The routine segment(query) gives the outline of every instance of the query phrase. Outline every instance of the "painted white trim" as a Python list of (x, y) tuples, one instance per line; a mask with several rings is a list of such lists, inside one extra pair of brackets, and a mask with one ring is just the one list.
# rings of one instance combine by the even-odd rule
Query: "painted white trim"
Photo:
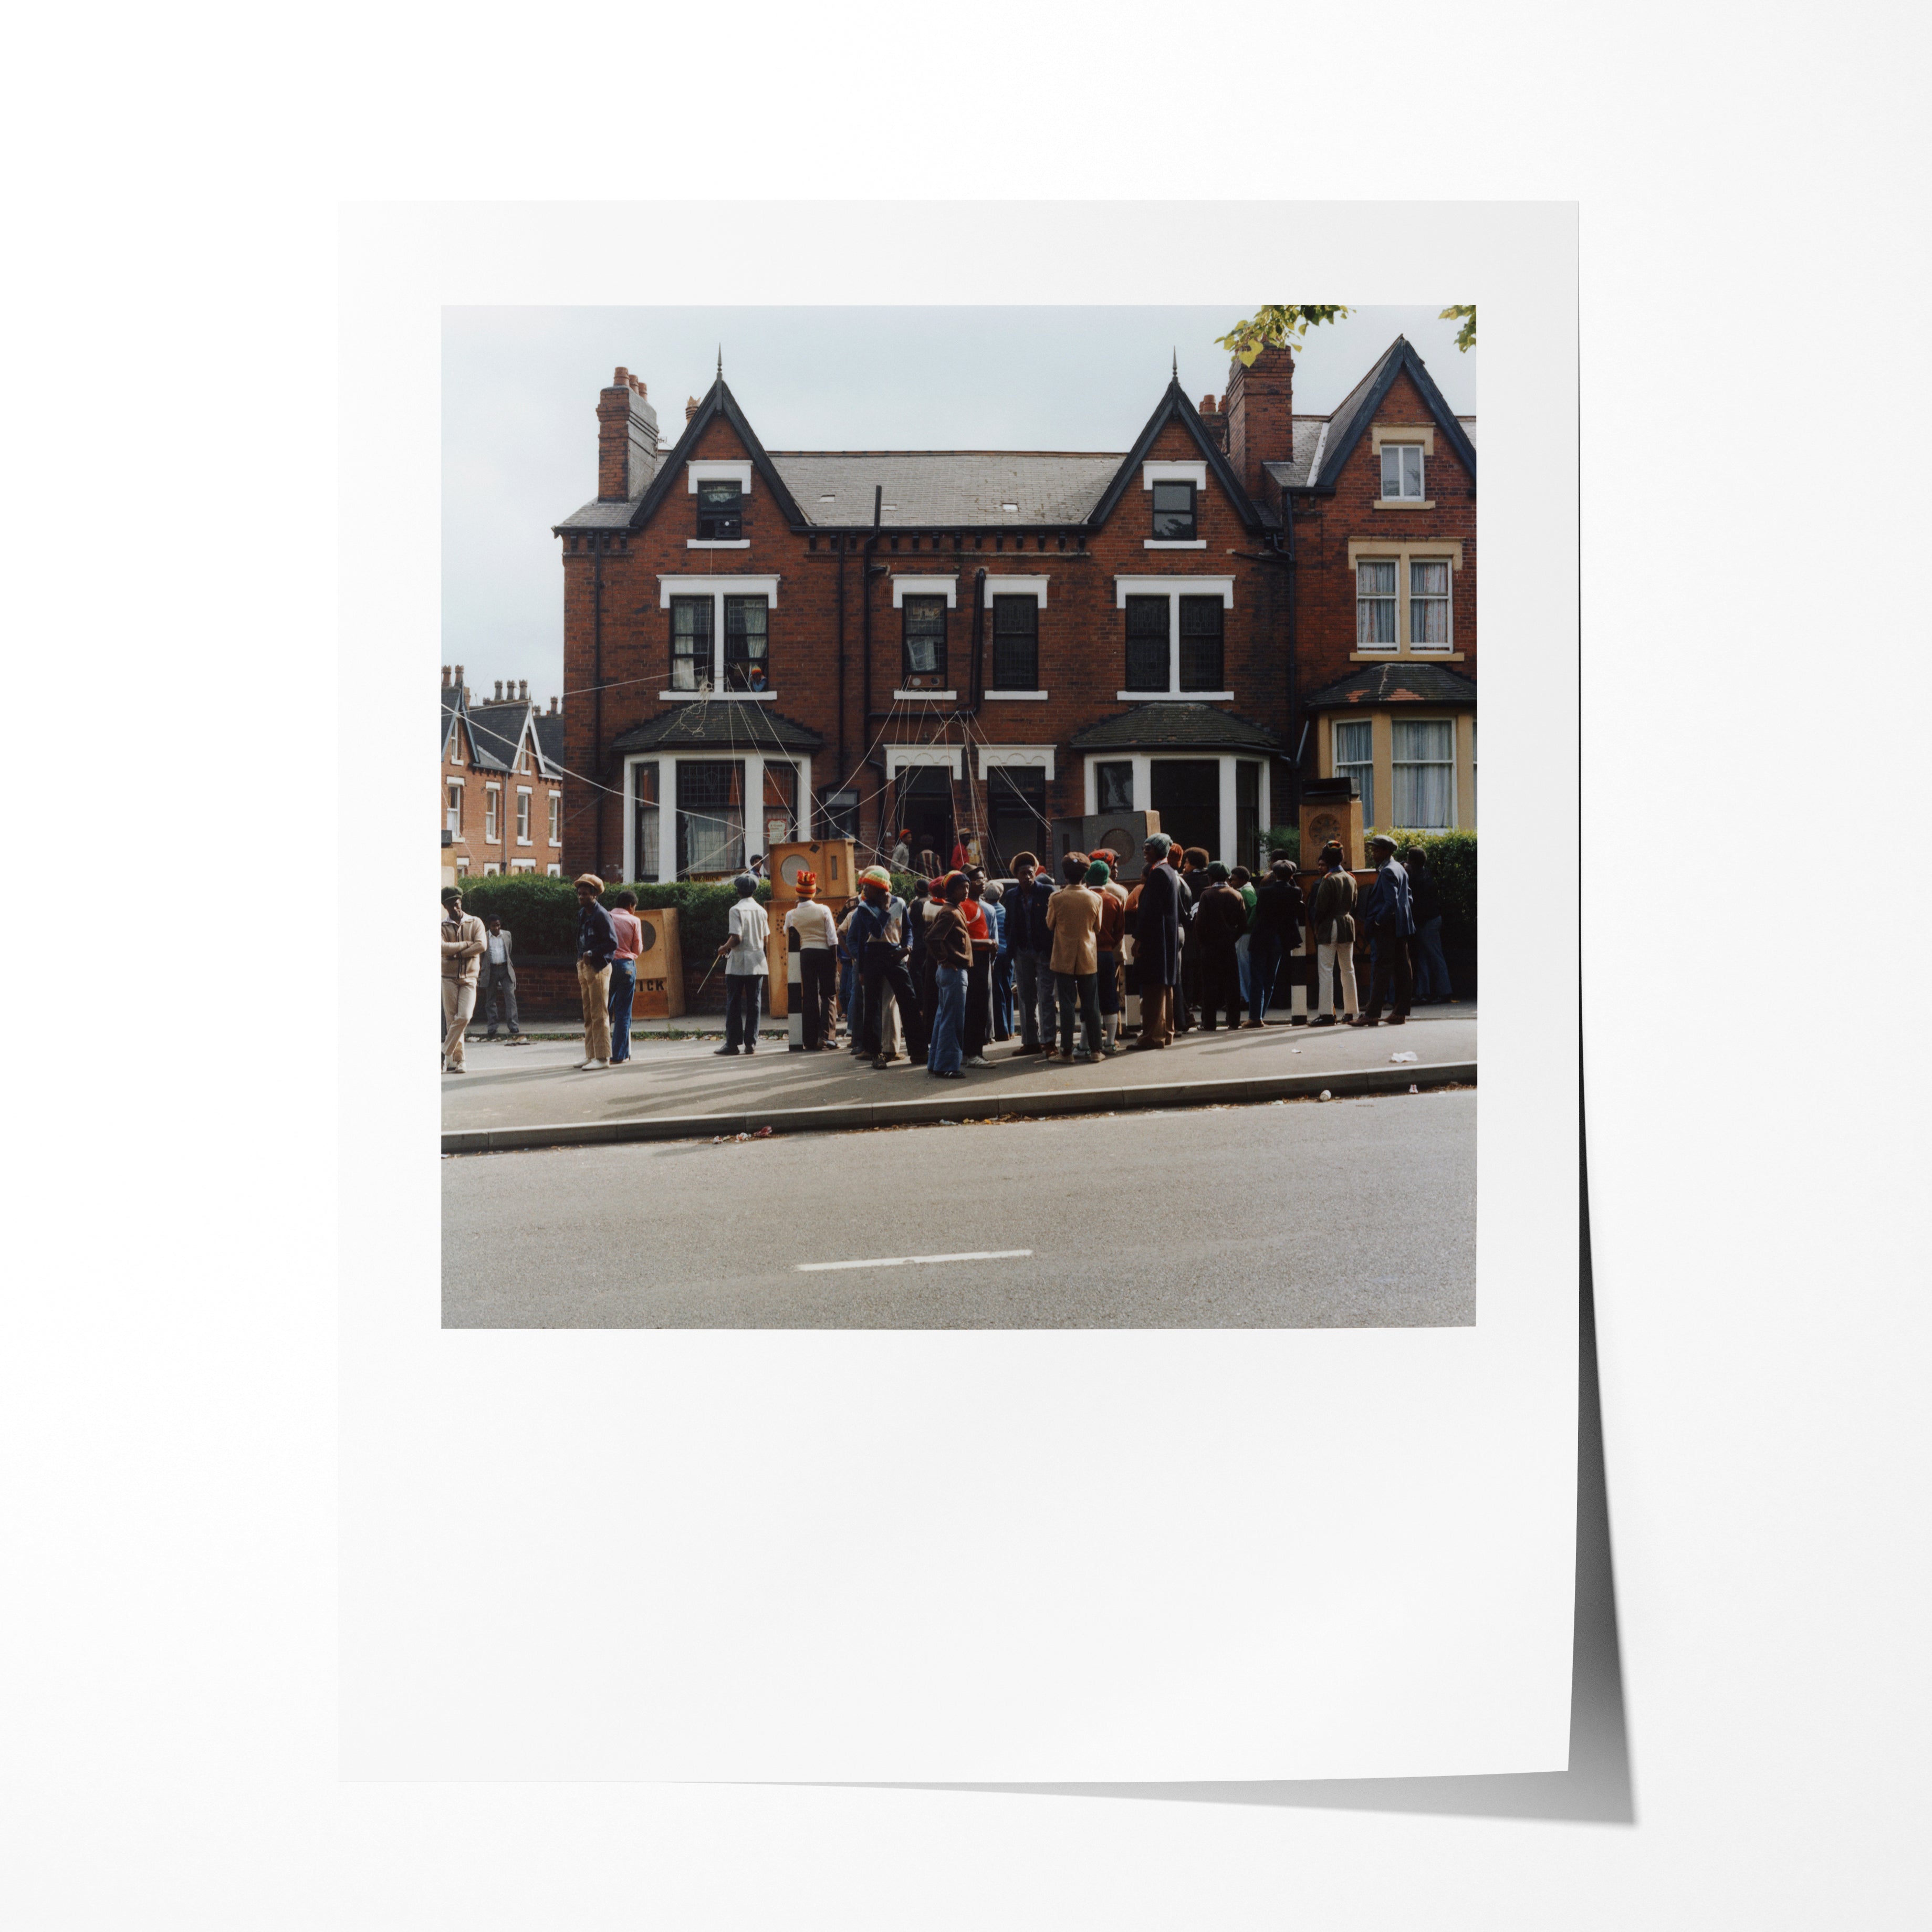
[(958, 573), (946, 574), (893, 574), (892, 608), (902, 609), (905, 594), (919, 596), (944, 594), (948, 610), (957, 608)]
[(687, 461), (687, 494), (696, 496), (700, 481), (738, 480), (743, 495), (752, 494), (754, 466), (750, 461), (694, 460)]
[(1181, 540), (1148, 538), (1144, 540), (1144, 548), (1149, 550), (1204, 550), (1208, 547), (1206, 539)]
[(688, 704), (694, 702), (776, 702), (776, 692), (671, 691), (664, 689), (658, 693), (659, 700)]
[(992, 610), (994, 596), (1034, 596), (1039, 608), (1044, 610), (1048, 606), (1048, 575), (995, 575), (989, 573), (985, 581), (984, 608)]
[(979, 748), (979, 776), (982, 780), (988, 776), (990, 766), (1042, 768), (1048, 781), (1055, 778), (1055, 747), (1050, 746), (1000, 745), (982, 743)]
[(1148, 703), (1208, 703), (1234, 701), (1233, 692), (1190, 692), (1172, 690), (1161, 692), (1117, 691), (1116, 701)]
[(750, 540), (742, 538), (730, 540), (687, 538), (687, 548), (706, 550), (740, 549), (750, 548)]
[(1330, 421), (1325, 418), (1322, 422), (1306, 477), (1308, 485), (1314, 484), (1318, 478), (1330, 427)]
[(1046, 690), (1010, 690), (994, 689), (986, 691), (982, 695), (983, 701), (1045, 701), (1050, 694)]
[(1151, 460), (1142, 463), (1142, 490), (1150, 492), (1155, 482), (1186, 482), (1192, 483), (1198, 491), (1204, 491), (1207, 486), (1208, 465), (1204, 460)]
[(886, 776), (889, 781), (902, 770), (913, 766), (943, 766), (954, 778), (963, 778), (962, 758), (963, 746), (890, 746), (885, 748)]
[(1185, 574), (1115, 575), (1117, 609), (1124, 610), (1126, 597), (1130, 595), (1221, 595), (1225, 609), (1234, 608), (1234, 578)]
[(1432, 458), (1435, 455), (1435, 424), (1376, 424), (1371, 426), (1370, 434), (1372, 452), (1378, 457), (1385, 442), (1399, 445), (1420, 444), (1426, 456)]
[(778, 608), (780, 578), (776, 575), (708, 575), (660, 573), (658, 580), (661, 586), (660, 609), (668, 610), (673, 596), (733, 595), (766, 596), (772, 608)]
[(954, 690), (896, 689), (892, 693), (895, 700), (919, 701), (957, 700), (958, 692)]

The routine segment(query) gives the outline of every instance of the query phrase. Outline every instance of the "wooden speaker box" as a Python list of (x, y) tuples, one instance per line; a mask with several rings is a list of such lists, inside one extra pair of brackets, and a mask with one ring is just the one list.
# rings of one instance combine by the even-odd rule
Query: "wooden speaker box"
[(848, 838), (775, 844), (766, 854), (766, 872), (771, 884), (771, 907), (777, 914), (774, 925), (781, 922), (783, 912), (799, 902), (796, 881), (800, 872), (810, 869), (818, 880), (818, 898), (830, 904), (843, 904), (855, 895), (855, 843)]
[(1321, 849), (1330, 838), (1340, 841), (1345, 865), (1352, 871), (1360, 870), (1365, 863), (1361, 806), (1352, 778), (1305, 781), (1300, 809), (1300, 845), (1299, 862), (1302, 869), (1318, 868)]
[(1148, 838), (1161, 830), (1159, 813), (1152, 812), (1116, 812), (1054, 820), (1052, 870), (1055, 886), (1060, 884), (1060, 862), (1072, 850), (1109, 850), (1116, 854), (1120, 861), (1114, 877), (1129, 884), (1142, 878), (1144, 869), (1143, 848)]
[(632, 1006), (634, 1016), (673, 1018), (682, 1016), (686, 1010), (677, 909), (639, 909), (635, 914), (642, 928), (644, 944), (636, 965), (636, 981)]

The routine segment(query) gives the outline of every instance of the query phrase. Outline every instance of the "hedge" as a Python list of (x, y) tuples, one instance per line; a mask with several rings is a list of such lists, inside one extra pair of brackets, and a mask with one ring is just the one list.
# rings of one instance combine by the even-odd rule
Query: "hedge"
[(1473, 948), (1476, 942), (1478, 893), (1477, 834), (1473, 831), (1456, 830), (1436, 832), (1420, 832), (1392, 830), (1386, 834), (1396, 840), (1401, 851), (1419, 846), (1424, 852), (1442, 899), (1443, 910), (1442, 939), (1445, 947)]
[[(572, 880), (532, 874), (509, 874), (482, 877), (467, 875), (460, 880), (465, 910), (484, 920), (497, 915), (514, 934), (520, 957), (547, 955), (574, 958), (576, 952), (577, 898)], [(636, 894), (640, 910), (675, 908), (680, 911), (680, 944), (687, 964), (715, 952), (727, 938), (726, 919), (737, 894), (729, 881), (711, 884), (634, 881), (607, 885), (602, 902), (610, 909), (619, 890), (628, 889)], [(760, 880), (758, 896), (761, 903), (770, 903), (770, 882)]]

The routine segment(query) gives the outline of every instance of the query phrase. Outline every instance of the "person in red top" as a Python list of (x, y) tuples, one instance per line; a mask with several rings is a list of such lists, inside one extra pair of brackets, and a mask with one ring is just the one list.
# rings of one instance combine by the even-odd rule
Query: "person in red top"
[(997, 949), (980, 895), (986, 883), (985, 873), (976, 865), (968, 865), (964, 870), (966, 896), (959, 908), (966, 920), (971, 950), (963, 1026), (963, 1042), (966, 1065), (978, 1067), (989, 1066), (983, 1051), (992, 1028), (992, 970)]
[(611, 964), (608, 1007), (611, 1035), (610, 1064), (625, 1064), (630, 1060), (630, 1028), (635, 985), (636, 963), (643, 950), (642, 926), (636, 914), (637, 895), (628, 889), (616, 894), (610, 916), (617, 943)]

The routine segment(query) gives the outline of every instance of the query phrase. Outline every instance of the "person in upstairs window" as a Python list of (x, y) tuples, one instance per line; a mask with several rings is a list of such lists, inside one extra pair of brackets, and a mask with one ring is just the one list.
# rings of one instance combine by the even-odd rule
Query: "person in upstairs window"
[(784, 915), (784, 930), (798, 934), (804, 1051), (834, 1050), (832, 1007), (835, 962), (839, 936), (831, 912), (818, 899), (816, 874), (804, 869), (795, 881), (799, 902)]
[(610, 1061), (613, 1065), (628, 1063), (630, 1059), (630, 1030), (634, 999), (637, 962), (643, 950), (642, 926), (634, 913), (638, 902), (635, 892), (626, 888), (616, 896), (610, 917), (617, 944), (611, 962), (608, 1006), (611, 1040)]
[(596, 874), (586, 873), (576, 879), (575, 890), (579, 906), (577, 933), (577, 967), (584, 1028), (584, 1056), (579, 1070), (600, 1070), (608, 1067), (611, 1052), (608, 1007), (611, 964), (616, 950), (616, 936), (610, 915), (600, 902), (604, 882)]
[(737, 896), (728, 915), (728, 935), (716, 955), (725, 964), (727, 1011), (724, 1044), (713, 1052), (722, 1057), (755, 1053), (762, 994), (769, 969), (766, 952), (769, 927), (766, 915), (755, 897), (758, 881), (749, 872), (739, 874), (733, 883)]
[(486, 1040), (494, 1041), (497, 1035), (500, 1009), (507, 1023), (510, 1044), (526, 1044), (526, 1037), (520, 1029), (516, 1000), (516, 986), (512, 931), (503, 926), (500, 916), (492, 914), (486, 921), (486, 951), (482, 959), (478, 1006), (487, 1023)]
[(464, 912), (460, 891), (448, 886), (441, 892), (442, 913), (441, 945), (442, 1000), (445, 1025), (442, 1054), (443, 1072), (457, 1074), (464, 1073), (464, 1040), (467, 1026), (474, 1011), (480, 958), (487, 944), (482, 921)]

